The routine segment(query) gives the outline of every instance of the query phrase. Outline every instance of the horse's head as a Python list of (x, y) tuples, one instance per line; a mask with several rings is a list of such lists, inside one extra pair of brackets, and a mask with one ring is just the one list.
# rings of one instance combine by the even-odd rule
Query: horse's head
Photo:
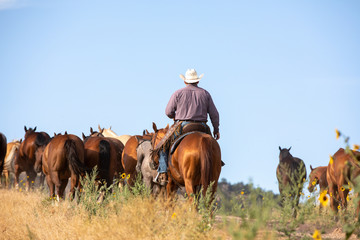
[(290, 153), (289, 150), (290, 152), (291, 146), (289, 149), (283, 148), (283, 149), (279, 146), (280, 153), (279, 156), (279, 160), (281, 161), (290, 157), (292, 158), (293, 157)]
[(314, 191), (315, 186), (319, 183), (319, 177), (317, 173), (317, 168), (313, 169), (311, 165), (310, 166), (311, 171), (309, 177), (309, 182), (308, 189), (310, 193)]
[(169, 123), (165, 128), (161, 129), (157, 129), (157, 127), (155, 123), (153, 121), (153, 127), (154, 133), (151, 143), (152, 141), (152, 147), (155, 148), (156, 146), (165, 135), (169, 129)]
[(89, 136), (85, 136), (83, 132), (82, 135), (83, 140), (84, 144), (90, 137), (95, 137), (99, 136), (100, 137), (104, 137), (103, 133), (102, 135), (103, 131), (97, 132), (98, 131), (93, 131), (92, 127), (90, 127), (90, 134)]
[(29, 128), (28, 130), (26, 126), (24, 126), (25, 133), (25, 137), (23, 138), (25, 138), (30, 134), (34, 132), (35, 132), (37, 127), (33, 128), (35, 129)]

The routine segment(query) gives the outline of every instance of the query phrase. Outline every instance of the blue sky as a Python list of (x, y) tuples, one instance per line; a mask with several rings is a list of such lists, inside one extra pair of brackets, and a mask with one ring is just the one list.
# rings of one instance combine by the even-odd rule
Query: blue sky
[(335, 127), (350, 137), (350, 143), (360, 143), (359, 91), (360, 87), (360, 1), (339, 1), (331, 0), (305, 1), (266, 0), (248, 1), (64, 1), (0, 0), (0, 70), (1, 108), (0, 129), (10, 140), (24, 136), (24, 125), (37, 128), (50, 134), (67, 131), (80, 136), (82, 132), (88, 135), (90, 127), (109, 126), (118, 134), (141, 134), (143, 129), (151, 129), (154, 121), (160, 128), (171, 122), (164, 113), (167, 102), (174, 91), (185, 85), (178, 75), (190, 68), (195, 68), (199, 74), (205, 73), (199, 85), (208, 90), (212, 96), (220, 114), (220, 125), (222, 158), (226, 165), (222, 170), (221, 177), (233, 183), (252, 180), (257, 186), (278, 192), (275, 170), (278, 163), (279, 146), (292, 148), (291, 153), (305, 161), (309, 173), (309, 166), (327, 165), (329, 156), (345, 145), (343, 141), (335, 139)]

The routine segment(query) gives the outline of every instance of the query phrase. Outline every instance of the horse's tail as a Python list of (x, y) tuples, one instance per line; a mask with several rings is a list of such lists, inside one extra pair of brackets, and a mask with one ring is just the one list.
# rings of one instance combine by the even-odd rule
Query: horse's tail
[(73, 172), (78, 175), (86, 171), (84, 164), (80, 161), (79, 154), (77, 150), (75, 141), (71, 139), (67, 139), (65, 142), (64, 146), (65, 148), (66, 157), (69, 163), (69, 165)]
[(213, 166), (213, 145), (210, 138), (208, 137), (202, 137), (201, 142), (200, 160), (201, 164), (201, 184), (203, 187), (203, 195), (205, 196), (208, 187), (213, 177), (211, 166)]
[(109, 142), (105, 140), (101, 140), (99, 144), (99, 165), (98, 163), (99, 168), (99, 172), (100, 178), (105, 180), (107, 181), (109, 177), (110, 156), (110, 144)]

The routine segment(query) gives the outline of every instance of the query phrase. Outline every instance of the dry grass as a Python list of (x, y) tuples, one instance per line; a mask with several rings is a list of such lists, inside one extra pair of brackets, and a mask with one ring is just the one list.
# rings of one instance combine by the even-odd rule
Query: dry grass
[(132, 239), (229, 239), (229, 235), (219, 229), (213, 228), (208, 231), (201, 231), (198, 227), (201, 221), (201, 217), (194, 210), (192, 206), (186, 203), (178, 203), (173, 206), (159, 200), (155, 201), (151, 198), (147, 198), (135, 197), (125, 203), (115, 201), (111, 201), (107, 207), (106, 215), (98, 216), (90, 216), (81, 206), (69, 201), (62, 201), (58, 203), (54, 201), (50, 201), (44, 193), (38, 191), (27, 193), (10, 190), (0, 189), (0, 239), (117, 239), (121, 238)]

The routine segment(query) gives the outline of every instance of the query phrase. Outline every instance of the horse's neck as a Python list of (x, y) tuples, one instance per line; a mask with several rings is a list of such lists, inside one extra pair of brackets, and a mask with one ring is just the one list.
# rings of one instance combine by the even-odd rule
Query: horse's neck
[(118, 136), (115, 132), (110, 129), (104, 129), (103, 134), (105, 137), (117, 137)]

